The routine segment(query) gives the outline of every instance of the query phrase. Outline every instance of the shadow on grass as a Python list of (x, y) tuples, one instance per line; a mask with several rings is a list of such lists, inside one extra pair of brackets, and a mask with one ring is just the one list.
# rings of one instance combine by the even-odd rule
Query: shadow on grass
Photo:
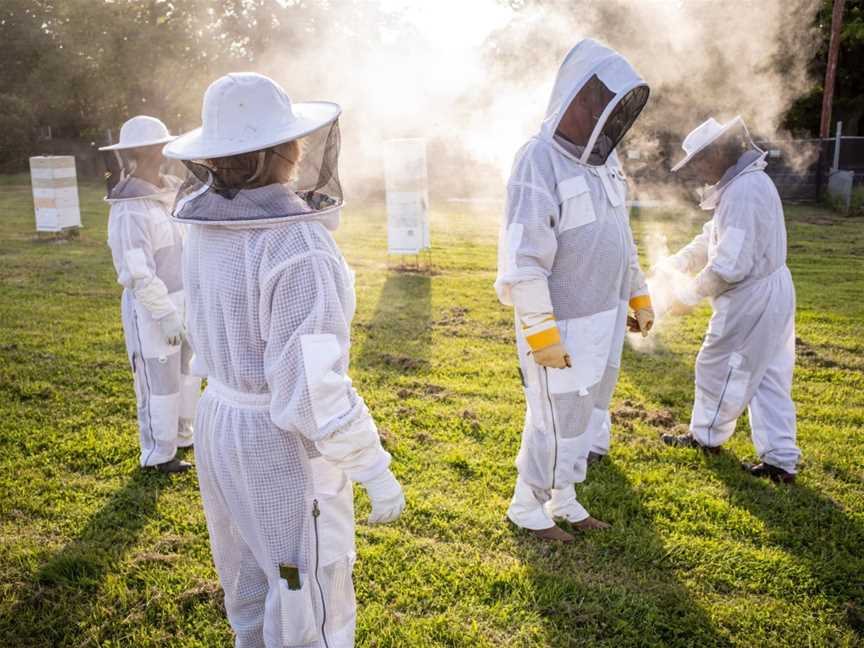
[(379, 368), (400, 373), (415, 373), (424, 369), (428, 366), (432, 343), (431, 314), (431, 280), (429, 276), (409, 273), (392, 273), (387, 276), (372, 318), (368, 323), (355, 325), (366, 329), (366, 337), (355, 366), (366, 368)]
[(564, 522), (562, 526), (576, 535), (576, 541), (569, 546), (540, 542), (521, 530), (516, 532), (522, 551), (522, 562), (531, 565), (538, 614), (544, 618), (549, 646), (729, 646), (730, 640), (716, 628), (685, 586), (677, 580), (672, 560), (655, 528), (652, 515), (641, 503), (642, 497), (633, 487), (628, 478), (611, 460), (607, 459), (590, 469), (589, 480), (576, 490), (580, 498), (595, 514), (613, 525), (610, 531), (578, 532)]
[(760, 519), (768, 530), (771, 543), (806, 564), (820, 591), (845, 616), (847, 625), (864, 641), (864, 558), (859, 551), (864, 542), (864, 527), (829, 497), (799, 483), (779, 486), (768, 481), (752, 477), (742, 469), (737, 459), (729, 453), (724, 453), (707, 463), (725, 486), (731, 503)]
[(78, 629), (84, 624), (104, 582), (134, 546), (143, 528), (154, 515), (160, 492), (170, 484), (170, 477), (137, 471), (123, 487), (113, 493), (103, 507), (92, 516), (77, 537), (53, 555), (39, 568), (30, 581), (22, 584), (17, 593), (19, 600), (11, 610), (8, 618), (0, 621), (0, 644), (7, 646), (50, 646), (83, 645)]

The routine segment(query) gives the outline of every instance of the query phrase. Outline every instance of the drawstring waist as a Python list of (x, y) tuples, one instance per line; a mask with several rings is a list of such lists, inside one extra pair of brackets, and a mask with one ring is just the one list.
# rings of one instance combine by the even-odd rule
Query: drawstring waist
[(204, 393), (211, 395), (219, 400), (236, 407), (246, 409), (261, 410), (268, 411), (272, 395), (268, 392), (259, 392), (257, 393), (240, 391), (228, 386), (214, 378), (208, 377), (207, 382), (207, 386)]

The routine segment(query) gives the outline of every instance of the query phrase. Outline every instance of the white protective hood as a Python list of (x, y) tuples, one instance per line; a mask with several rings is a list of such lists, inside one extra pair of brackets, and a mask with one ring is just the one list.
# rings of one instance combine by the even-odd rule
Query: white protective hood
[[(633, 108), (631, 118), (616, 140), (620, 140), (635, 120), (647, 100), (648, 85), (624, 57), (610, 48), (590, 38), (585, 38), (572, 48), (560, 66), (540, 132), (539, 137), (549, 142), (568, 157), (574, 157), (572, 147), (564, 147), (555, 136), (559, 124), (571, 102), (592, 76), (596, 75), (615, 95), (600, 116), (591, 135), (578, 160), (584, 164), (590, 164), (589, 158), (610, 116), (623, 99), (636, 88), (644, 88), (644, 97), (637, 97), (638, 105)], [(615, 141), (611, 149), (619, 143)]]

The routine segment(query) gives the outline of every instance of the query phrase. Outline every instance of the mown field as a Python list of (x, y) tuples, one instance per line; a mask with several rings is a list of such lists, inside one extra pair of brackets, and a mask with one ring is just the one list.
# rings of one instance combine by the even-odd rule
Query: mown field
[[(337, 238), (357, 273), (358, 312), (354, 327), (353, 378), (379, 423), (410, 503), (399, 523), (386, 527), (358, 526), (358, 645), (381, 647), (468, 646), (861, 646), (864, 636), (864, 220), (842, 219), (813, 206), (787, 209), (791, 266), (798, 290), (799, 357), (794, 388), (804, 460), (797, 485), (778, 486), (748, 477), (737, 463), (753, 456), (745, 417), (726, 452), (716, 457), (660, 446), (659, 433), (688, 421), (694, 360), (708, 317), (708, 306), (665, 326), (646, 351), (627, 348), (614, 406), (612, 459), (592, 468), (578, 495), (595, 515), (614, 524), (610, 532), (579, 536), (573, 546), (542, 545), (505, 524), (524, 409), (512, 342), (512, 314), (498, 305), (493, 292), (497, 211), (440, 203), (433, 214), (434, 272), (388, 269), (382, 208), (350, 206)], [(232, 641), (211, 559), (195, 473), (172, 479), (139, 471), (133, 391), (119, 322), (119, 293), (105, 240), (107, 211), (98, 186), (82, 187), (84, 229), (79, 239), (62, 244), (36, 241), (28, 179), (19, 175), (0, 182), (0, 646), (227, 646)], [(699, 229), (701, 215), (644, 211), (633, 221), (637, 237), (665, 232), (673, 248)], [(358, 517), (365, 518), (369, 501), (357, 488)]]

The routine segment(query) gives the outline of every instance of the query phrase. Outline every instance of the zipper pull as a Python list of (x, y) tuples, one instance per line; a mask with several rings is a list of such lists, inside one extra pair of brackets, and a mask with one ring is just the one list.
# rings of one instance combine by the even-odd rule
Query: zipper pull
[(320, 510), (318, 505), (318, 501), (319, 500), (315, 499), (313, 501), (312, 514), (314, 518), (318, 518), (320, 515)]

